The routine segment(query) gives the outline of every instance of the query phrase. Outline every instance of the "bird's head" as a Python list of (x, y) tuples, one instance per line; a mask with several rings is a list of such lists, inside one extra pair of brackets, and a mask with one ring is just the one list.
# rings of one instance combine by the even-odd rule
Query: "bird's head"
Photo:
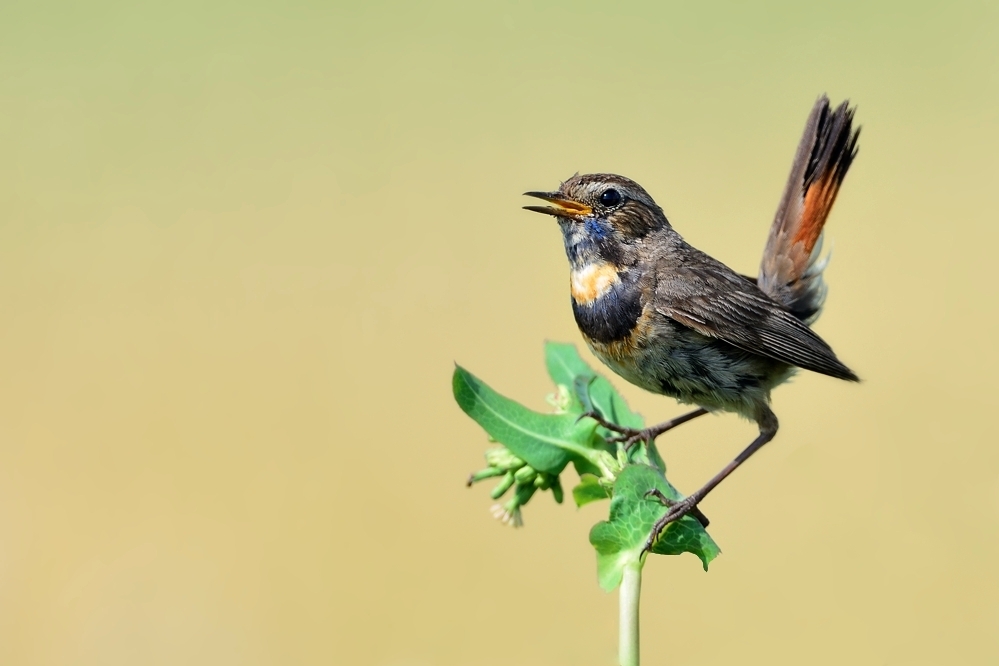
[(524, 206), (527, 210), (555, 216), (561, 228), (570, 262), (575, 265), (598, 260), (620, 263), (627, 260), (628, 248), (651, 233), (669, 225), (662, 210), (639, 184), (627, 178), (612, 174), (587, 174), (573, 176), (553, 192), (528, 192), (524, 194), (549, 202), (546, 206)]

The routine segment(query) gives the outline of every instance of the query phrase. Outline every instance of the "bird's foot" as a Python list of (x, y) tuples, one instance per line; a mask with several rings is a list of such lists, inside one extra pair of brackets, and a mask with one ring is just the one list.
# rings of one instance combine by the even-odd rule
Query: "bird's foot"
[(600, 425), (606, 429), (616, 434), (616, 436), (610, 437), (607, 441), (611, 443), (622, 443), (625, 449), (629, 450), (636, 444), (640, 442), (650, 442), (661, 433), (656, 431), (656, 427), (641, 429), (635, 429), (619, 425), (607, 420), (599, 412), (591, 411), (581, 415), (580, 419), (589, 417), (594, 420)]
[(612, 443), (620, 443), (624, 446), (625, 450), (629, 450), (637, 444), (642, 442), (650, 444), (663, 432), (654, 427), (639, 430), (631, 429), (626, 429), (616, 436), (609, 438), (608, 441)]
[(580, 418), (588, 417), (592, 418), (605, 428), (618, 434), (607, 440), (612, 443), (622, 443), (626, 450), (630, 450), (634, 445), (640, 442), (652, 443), (658, 436), (682, 424), (708, 413), (705, 408), (699, 408), (691, 412), (662, 423), (642, 429), (636, 429), (624, 427), (606, 420), (597, 412), (593, 411), (582, 414)]
[(703, 514), (696, 508), (699, 500), (695, 495), (679, 500), (673, 500), (667, 497), (657, 489), (652, 489), (645, 494), (646, 499), (655, 499), (668, 508), (668, 512), (656, 521), (643, 548), (643, 553), (650, 552), (662, 533), (670, 523), (677, 521), (689, 513), (695, 516), (706, 527), (707, 519), (701, 520)]

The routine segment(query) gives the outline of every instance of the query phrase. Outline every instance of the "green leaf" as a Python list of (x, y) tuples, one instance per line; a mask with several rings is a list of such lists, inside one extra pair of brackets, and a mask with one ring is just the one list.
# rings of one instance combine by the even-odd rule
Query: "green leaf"
[[(609, 420), (625, 427), (640, 429), (645, 425), (642, 416), (631, 411), (623, 397), (617, 392), (606, 378), (594, 372), (590, 366), (581, 358), (574, 345), (567, 343), (549, 342), (545, 346), (546, 364), (549, 374), (555, 382), (568, 387), (581, 403), (584, 411), (596, 410)], [(630, 461), (655, 467), (665, 473), (666, 466), (654, 443), (647, 445), (643, 442), (633, 448), (629, 456)], [(606, 438), (616, 435), (599, 426), (596, 431), (599, 436)]]
[(573, 344), (548, 341), (545, 346), (546, 365), (550, 376), (556, 384), (565, 386), (574, 392), (586, 409), (597, 409), (606, 419), (623, 426), (633, 428), (642, 428), (644, 424), (643, 418), (629, 409), (626, 402), (605, 377), (597, 374), (580, 356)]
[(580, 479), (580, 484), (573, 488), (573, 498), (577, 506), (581, 507), (589, 503), (609, 498), (611, 496), (610, 492), (607, 488), (600, 484), (597, 477), (591, 474), (583, 474)]
[[(610, 508), (609, 520), (595, 524), (590, 533), (590, 541), (597, 552), (598, 580), (603, 589), (610, 591), (620, 584), (625, 566), (641, 561), (641, 551), (655, 523), (668, 509), (653, 498), (646, 498), (646, 493), (656, 487), (669, 499), (681, 499), (680, 495), (656, 469), (643, 465), (629, 465), (619, 474), (615, 483)], [(670, 555), (690, 552), (700, 558), (706, 571), (710, 562), (720, 553), (720, 549), (696, 520), (689, 515), (668, 526), (653, 549), (653, 553)]]
[(499, 394), (463, 368), (457, 365), (453, 377), (453, 392), (457, 404), (492, 437), (536, 470), (558, 475), (576, 455), (592, 452), (590, 444), (596, 425), (589, 419), (578, 420), (578, 414), (544, 414), (533, 411)]
[(579, 375), (595, 376), (596, 374), (593, 370), (581, 357), (573, 344), (545, 341), (545, 358), (547, 369), (551, 378), (556, 384), (572, 388), (574, 379)]
[(583, 458), (576, 458), (572, 461), (577, 474), (581, 477), (585, 474), (589, 474), (597, 477), (601, 477), (601, 469), (590, 461)]

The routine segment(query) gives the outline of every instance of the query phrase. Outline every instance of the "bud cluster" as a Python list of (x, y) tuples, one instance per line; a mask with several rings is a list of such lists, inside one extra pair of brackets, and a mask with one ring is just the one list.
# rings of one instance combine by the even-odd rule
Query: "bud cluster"
[(538, 490), (550, 490), (557, 504), (563, 502), (563, 490), (558, 476), (536, 470), (503, 446), (497, 446), (487, 450), (485, 456), (487, 467), (469, 476), (467, 486), (489, 478), (502, 477), (492, 491), (490, 496), (497, 501), (513, 487), (513, 495), (507, 502), (494, 504), (490, 509), (493, 516), (505, 524), (519, 527), (523, 525), (521, 507), (527, 504)]

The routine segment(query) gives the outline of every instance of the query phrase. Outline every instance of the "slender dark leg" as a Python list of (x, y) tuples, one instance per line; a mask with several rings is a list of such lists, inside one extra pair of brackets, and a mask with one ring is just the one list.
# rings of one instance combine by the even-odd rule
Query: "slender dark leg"
[(625, 449), (629, 449), (640, 441), (652, 442), (660, 435), (682, 424), (708, 413), (707, 409), (699, 408), (698, 409), (665, 422), (643, 429), (626, 428), (608, 421), (601, 415), (595, 412), (587, 412), (584, 416), (592, 418), (605, 428), (619, 435), (612, 438), (607, 441), (624, 443)]
[(657, 491), (651, 491), (646, 496), (652, 496), (669, 507), (669, 511), (655, 523), (643, 550), (646, 552), (650, 551), (662, 532), (668, 524), (675, 521), (692, 512), (700, 501), (744, 462), (767, 443), (773, 439), (778, 429), (778, 422), (775, 415), (768, 408), (764, 407), (762, 413), (757, 419), (760, 429), (760, 435), (731, 462), (727, 465), (701, 488), (691, 495), (680, 501), (669, 500)]
[[(622, 442), (626, 449), (629, 449), (637, 443), (643, 441), (650, 443), (658, 436), (682, 424), (708, 413), (704, 407), (648, 428), (639, 430), (624, 427), (606, 420), (597, 412), (586, 412), (580, 418), (587, 417), (591, 418), (610, 431), (620, 433), (619, 436), (609, 438), (609, 442)], [(688, 512), (698, 520), (703, 527), (707, 528), (710, 522), (706, 515), (694, 506)], [(660, 494), (661, 500), (665, 503), (670, 501)]]
[[(646, 493), (646, 497), (655, 497), (665, 506), (672, 506), (677, 503), (677, 502), (666, 497), (660, 490), (654, 488)], [(694, 506), (689, 510), (689, 514), (695, 518), (696, 518), (703, 528), (707, 528), (709, 526), (710, 522), (706, 515), (702, 513), (698, 507)]]

